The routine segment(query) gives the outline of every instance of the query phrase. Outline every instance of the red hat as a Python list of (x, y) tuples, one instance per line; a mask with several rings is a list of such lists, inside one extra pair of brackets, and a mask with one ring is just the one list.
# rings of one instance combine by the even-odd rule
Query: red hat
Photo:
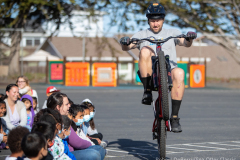
[(51, 86), (46, 89), (46, 94), (53, 92), (59, 92), (61, 90), (59, 90), (55, 87), (53, 86)]

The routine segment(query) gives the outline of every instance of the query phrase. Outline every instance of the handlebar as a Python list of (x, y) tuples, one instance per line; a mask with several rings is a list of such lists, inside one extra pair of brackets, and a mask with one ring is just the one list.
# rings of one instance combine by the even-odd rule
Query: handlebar
[(165, 39), (161, 40), (162, 39), (157, 39), (145, 38), (141, 39), (133, 38), (130, 40), (130, 43), (137, 44), (142, 43), (144, 41), (148, 41), (152, 43), (159, 44), (163, 43), (169, 40), (169, 39), (176, 38), (187, 38), (189, 37), (183, 34), (181, 35), (175, 36), (171, 36)]

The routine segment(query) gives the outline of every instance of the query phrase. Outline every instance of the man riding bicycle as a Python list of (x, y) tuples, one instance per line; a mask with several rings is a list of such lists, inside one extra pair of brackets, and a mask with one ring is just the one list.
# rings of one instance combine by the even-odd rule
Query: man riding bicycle
[[(170, 120), (171, 124), (172, 131), (177, 133), (182, 131), (181, 126), (179, 120), (178, 114), (183, 96), (185, 87), (184, 82), (184, 71), (180, 68), (177, 67), (176, 45), (188, 47), (192, 46), (192, 42), (197, 36), (197, 34), (193, 32), (188, 32), (187, 35), (188, 38), (178, 38), (172, 39), (162, 44), (162, 49), (165, 55), (169, 55), (169, 59), (171, 67), (171, 74), (173, 86), (171, 91), (172, 105), (172, 112)], [(130, 37), (122, 37), (120, 41), (123, 51), (127, 51), (131, 49), (138, 48), (140, 51), (139, 58), (139, 62), (138, 64), (142, 82), (144, 87), (144, 93), (142, 99), (142, 104), (151, 105), (152, 101), (153, 101), (152, 96), (151, 84), (152, 84), (151, 80), (152, 70), (152, 62), (151, 57), (155, 56), (156, 50), (156, 44), (151, 43), (147, 41), (145, 41), (139, 45), (134, 44), (130, 44)], [(166, 29), (162, 28), (164, 21), (165, 16), (165, 12), (164, 8), (161, 4), (157, 3), (152, 3), (148, 8), (146, 14), (150, 28), (138, 32), (131, 37), (140, 39), (143, 38), (149, 38), (164, 39), (170, 36), (176, 36), (182, 34), (179, 30), (175, 29)]]

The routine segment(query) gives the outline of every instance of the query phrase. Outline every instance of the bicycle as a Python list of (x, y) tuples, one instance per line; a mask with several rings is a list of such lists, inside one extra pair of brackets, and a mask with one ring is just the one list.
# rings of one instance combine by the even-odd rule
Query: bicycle
[(169, 59), (169, 55), (164, 56), (164, 52), (163, 52), (161, 47), (163, 43), (173, 38), (188, 38), (186, 35), (182, 34), (183, 35), (175, 36), (171, 36), (165, 39), (161, 40), (162, 39), (146, 38), (140, 39), (132, 38), (129, 43), (132, 43), (137, 45), (143, 42), (144, 41), (148, 41), (151, 43), (155, 43), (156, 45), (156, 51), (155, 56), (152, 56), (152, 66), (153, 74), (152, 72), (153, 87), (152, 91), (157, 91), (158, 93), (158, 97), (153, 105), (155, 119), (154, 119), (152, 131), (153, 133), (153, 140), (157, 138), (158, 148), (158, 152), (160, 156), (160, 160), (165, 159), (166, 155), (166, 141), (167, 131), (171, 131), (171, 128), (169, 118), (169, 109), (168, 92), (170, 92), (172, 88), (171, 69)]

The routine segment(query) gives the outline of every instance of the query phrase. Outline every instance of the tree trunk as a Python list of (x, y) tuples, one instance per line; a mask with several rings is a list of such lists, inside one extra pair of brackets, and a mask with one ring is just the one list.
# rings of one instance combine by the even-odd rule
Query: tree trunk
[(21, 32), (15, 31), (13, 33), (12, 31), (11, 38), (11, 47), (10, 51), (11, 51), (9, 58), (10, 58), (9, 61), (9, 75), (14, 75), (18, 74), (19, 76), (20, 72), (19, 62), (20, 48), (21, 37), (22, 38)]

